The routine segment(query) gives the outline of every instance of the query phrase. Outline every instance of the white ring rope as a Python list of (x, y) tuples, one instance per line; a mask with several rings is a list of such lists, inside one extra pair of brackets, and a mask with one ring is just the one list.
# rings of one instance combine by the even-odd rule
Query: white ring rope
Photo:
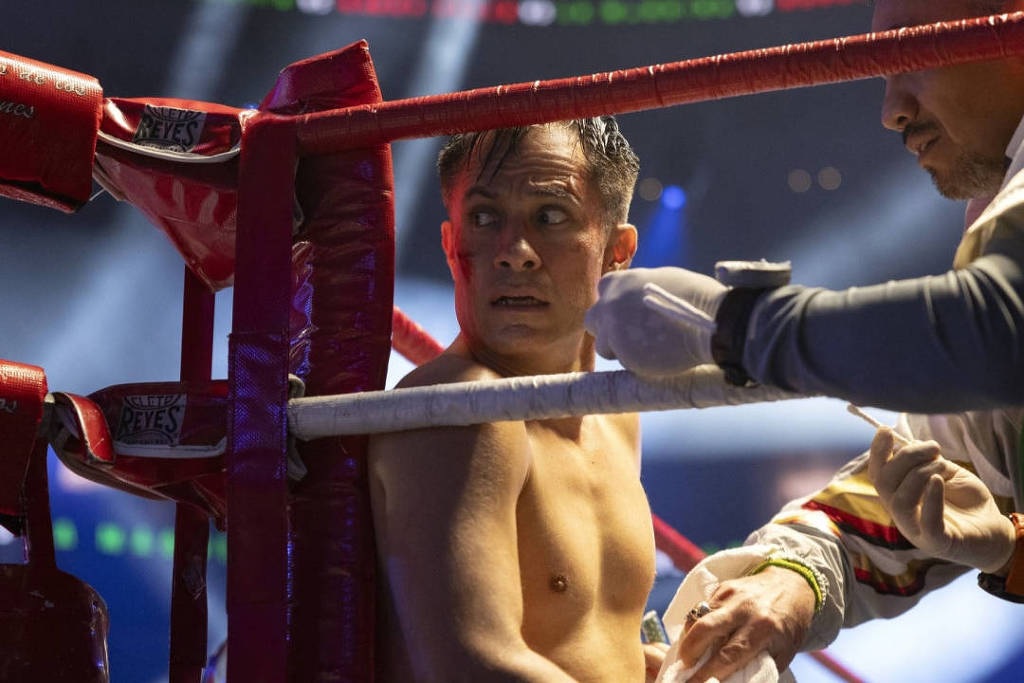
[(585, 372), (519, 377), (327, 396), (296, 398), (289, 401), (287, 411), (291, 435), (303, 440), (349, 434), (368, 434), (440, 426), (460, 426), (496, 421), (548, 419), (593, 414), (702, 408), (804, 398), (808, 396), (766, 386), (737, 387), (726, 382), (723, 373), (716, 365), (706, 365), (671, 378), (661, 379), (641, 378), (628, 371)]

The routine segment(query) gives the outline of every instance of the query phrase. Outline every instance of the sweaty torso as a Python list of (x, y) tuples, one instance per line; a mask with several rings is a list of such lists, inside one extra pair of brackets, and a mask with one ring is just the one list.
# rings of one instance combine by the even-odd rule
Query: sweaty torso
[[(639, 477), (638, 416), (629, 414), (528, 422), (512, 429), (524, 436), (511, 441), (521, 453), (502, 453), (499, 457), (528, 462), (525, 478), (516, 499), (515, 522), (523, 609), (520, 634), (528, 647), (557, 665), (576, 680), (588, 683), (641, 683), (646, 675), (639, 634), (642, 615), (654, 577), (654, 542), (650, 511)], [(414, 680), (394, 601), (382, 575), (378, 621), (378, 673), (385, 680)], [(444, 355), (425, 369), (433, 374), (418, 374), (407, 381), (406, 386), (495, 378), (495, 374), (454, 355)]]
[(527, 423), (532, 459), (530, 474), (518, 503), (517, 514), (520, 562), (524, 601), (523, 636), (532, 649), (544, 654), (579, 681), (642, 681), (644, 669), (639, 647), (638, 627), (654, 575), (654, 542), (649, 508), (639, 480), (635, 416), (590, 416), (581, 420)]

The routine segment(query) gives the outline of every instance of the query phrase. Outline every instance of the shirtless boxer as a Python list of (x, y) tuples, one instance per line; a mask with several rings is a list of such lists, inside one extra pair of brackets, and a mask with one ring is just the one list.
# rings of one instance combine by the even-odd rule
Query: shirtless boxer
[[(656, 672), (658, 654), (640, 644), (640, 621), (655, 574), (653, 536), (649, 506), (640, 483), (639, 428), (635, 413), (423, 429), (375, 436), (369, 445), (371, 490), (381, 572), (378, 674), (382, 681), (577, 681), (620, 683), (645, 681), (645, 663)], [(637, 230), (626, 222), (639, 162), (611, 117), (455, 136), (442, 151), (438, 163), (448, 219), (441, 225), (442, 244), (454, 280), (459, 336), (439, 357), (411, 372), (398, 386), (407, 387), (525, 375), (594, 370), (594, 340), (584, 331), (583, 315), (596, 298), (596, 282), (605, 272), (628, 267), (637, 245)]]

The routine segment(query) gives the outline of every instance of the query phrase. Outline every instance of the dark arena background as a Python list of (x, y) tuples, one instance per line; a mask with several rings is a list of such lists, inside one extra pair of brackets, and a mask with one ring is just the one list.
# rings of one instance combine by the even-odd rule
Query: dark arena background
[[(0, 28), (0, 50), (92, 75), (109, 97), (180, 97), (244, 107), (255, 106), (284, 66), (365, 38), (386, 100), (512, 83), (559, 78), (868, 32), (871, 7), (856, 0), (181, 0), (75, 2), (7, 0)], [(898, 138), (879, 125), (883, 83), (876, 79), (707, 102), (623, 115), (620, 124), (641, 157), (642, 173), (631, 215), (641, 234), (637, 266), (679, 265), (710, 273), (717, 259), (791, 260), (794, 282), (838, 288), (947, 270), (962, 226), (963, 205), (940, 199)], [(182, 287), (182, 259), (135, 208), (101, 193), (74, 215), (0, 199), (0, 357), (45, 368), (50, 389), (85, 394), (117, 383), (172, 380), (178, 377)], [(847, 414), (838, 401), (812, 400), (644, 415), (644, 475), (653, 511), (707, 551), (738, 543), (786, 500), (811, 491), (869, 443), (873, 429)], [(173, 545), (174, 506), (99, 487), (72, 474), (50, 455), (51, 494), (58, 565), (96, 587), (110, 608), (110, 667), (115, 683), (156, 683), (167, 678), (170, 561)], [(998, 683), (1019, 680), (1024, 661), (1024, 610), (979, 592), (972, 573), (897, 620), (872, 623), (845, 632), (828, 652), (867, 681)], [(455, 333), (450, 284), (437, 233), (443, 216), (433, 165), (439, 139), (394, 142), (397, 248), (396, 304), (445, 345)], [(209, 557), (210, 651), (224, 640), (225, 537), (214, 532)], [(231, 289), (218, 293), (214, 377), (225, 377)], [(664, 610), (682, 576), (665, 557), (650, 605)], [(801, 683), (838, 679), (805, 654), (792, 667)], [(21, 562), (21, 543), (0, 535), (0, 562)], [(412, 366), (393, 354), (389, 387)], [(896, 416), (873, 411), (885, 423)]]

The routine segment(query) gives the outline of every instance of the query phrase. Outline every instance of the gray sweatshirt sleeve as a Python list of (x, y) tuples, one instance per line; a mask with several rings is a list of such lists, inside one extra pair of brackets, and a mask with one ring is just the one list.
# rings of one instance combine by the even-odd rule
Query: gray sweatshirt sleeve
[(752, 310), (743, 349), (743, 365), (750, 377), (760, 382), (803, 393), (828, 395), (861, 404), (908, 412), (950, 412), (1024, 403), (1024, 206), (1002, 216), (983, 254), (964, 268), (937, 275), (839, 291), (793, 286), (783, 287), (763, 295)]

